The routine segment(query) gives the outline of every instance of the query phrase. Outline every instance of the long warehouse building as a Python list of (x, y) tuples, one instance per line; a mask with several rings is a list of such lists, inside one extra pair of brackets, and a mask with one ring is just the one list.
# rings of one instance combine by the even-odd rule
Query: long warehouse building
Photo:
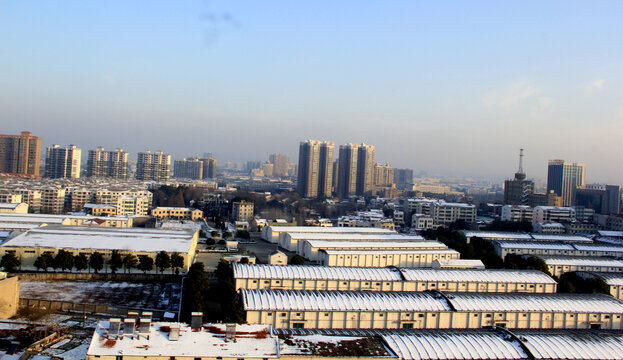
[(278, 243), (281, 233), (318, 233), (341, 234), (396, 234), (396, 231), (387, 229), (364, 227), (323, 227), (301, 226), (266, 226), (262, 228), (261, 238), (272, 243)]
[(623, 257), (623, 246), (600, 244), (569, 243), (551, 242), (538, 242), (522, 241), (518, 242), (510, 241), (493, 241), (494, 251), (502, 258), (509, 254), (522, 255), (570, 256), (580, 256), (599, 257), (606, 256)]
[(311, 261), (318, 261), (318, 250), (444, 250), (448, 249), (446, 245), (437, 241), (419, 241), (415, 242), (393, 241), (338, 241), (316, 240), (307, 240), (302, 245), (298, 254)]
[(623, 302), (605, 294), (534, 294), (512, 293), (448, 293), (436, 291), (420, 292), (325, 291), (261, 290), (240, 290), (247, 323), (252, 324), (269, 324), (276, 328), (308, 328), (331, 329), (336, 328), (357, 329), (406, 328), (431, 329), (456, 329), (479, 328), (486, 326), (498, 326), (510, 328), (546, 329), (555, 328), (578, 329), (611, 329), (622, 330)]
[(242, 264), (236, 263), (233, 268), (236, 290), (245, 289), (321, 290), (361, 291), (412, 291), (439, 290), (458, 292), (515, 292), (538, 293), (556, 293), (557, 282), (542, 271), (531, 270), (455, 270), (392, 268), (333, 267), (285, 265), (287, 266)]
[(423, 237), (416, 235), (388, 234), (341, 234), (319, 233), (283, 233), (279, 239), (279, 246), (289, 251), (300, 253), (303, 251), (302, 249), (306, 241), (342, 241), (365, 242), (417, 242), (426, 241)]

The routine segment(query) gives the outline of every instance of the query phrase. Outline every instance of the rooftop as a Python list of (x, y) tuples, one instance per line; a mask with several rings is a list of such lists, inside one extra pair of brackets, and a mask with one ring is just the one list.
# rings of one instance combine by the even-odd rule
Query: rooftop
[(278, 342), (270, 334), (270, 328), (265, 325), (236, 325), (236, 341), (225, 341), (225, 324), (206, 325), (198, 329), (191, 329), (187, 324), (179, 323), (179, 340), (169, 340), (171, 323), (152, 323), (149, 332), (149, 339), (143, 336), (137, 337), (124, 336), (123, 339), (107, 339), (109, 321), (101, 321), (97, 327), (87, 353), (92, 356), (117, 356), (121, 354), (125, 356), (159, 357), (163, 356), (196, 357), (194, 358), (208, 357), (212, 358), (221, 357), (254, 358), (278, 358)]
[(424, 241), (424, 238), (418, 235), (387, 234), (376, 234), (354, 233), (287, 233), (292, 239), (301, 240), (349, 240), (372, 241)]
[(547, 265), (575, 266), (587, 266), (610, 267), (614, 267), (623, 268), (623, 261), (611, 258), (601, 257), (586, 257), (564, 256), (547, 256), (537, 255), (537, 257), (545, 261)]
[(373, 248), (386, 249), (397, 248), (420, 249), (445, 249), (448, 247), (441, 242), (435, 241), (400, 242), (400, 241), (393, 242), (389, 241), (344, 241), (309, 240), (306, 241), (311, 247), (320, 248), (346, 248), (356, 249), (363, 248)]
[(396, 234), (396, 232), (392, 230), (385, 229), (379, 228), (357, 227), (325, 227), (303, 226), (269, 226), (268, 228), (274, 232), (299, 233), (367, 233), (390, 234)]
[(112, 228), (68, 226), (61, 226), (55, 225), (30, 230), (5, 242), (0, 246), (7, 247), (22, 247), (70, 249), (117, 250), (126, 250), (140, 252), (156, 252), (161, 251), (185, 253), (189, 252), (196, 231), (190, 230), (173, 230), (138, 228)]

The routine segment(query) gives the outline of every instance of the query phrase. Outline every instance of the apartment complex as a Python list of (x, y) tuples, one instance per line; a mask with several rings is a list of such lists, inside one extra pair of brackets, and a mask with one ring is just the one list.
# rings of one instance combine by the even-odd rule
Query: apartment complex
[(46, 149), (45, 177), (50, 178), (80, 178), (81, 162), (81, 150), (74, 145), (70, 145), (64, 149), (58, 145), (56, 144)]
[(299, 150), (299, 160), (298, 171), (297, 188), (300, 194), (304, 197), (320, 197), (325, 196), (330, 197), (332, 194), (333, 182), (333, 161), (334, 143), (325, 141), (321, 142), (316, 140), (308, 140), (300, 143)]
[(232, 218), (236, 221), (248, 221), (253, 218), (254, 210), (254, 205), (252, 202), (242, 201), (237, 202), (233, 202), (232, 207)]
[(126, 179), (128, 170), (128, 153), (122, 149), (118, 148), (113, 151), (106, 151), (103, 147), (99, 147), (95, 150), (89, 150), (87, 162), (87, 177), (104, 177), (120, 179)]
[(0, 135), (0, 173), (21, 174), (39, 176), (41, 149), (41, 139), (28, 131), (24, 131), (19, 135)]
[(287, 176), (289, 167), (290, 160), (290, 156), (285, 154), (280, 154), (276, 153), (269, 155), (269, 163), (273, 165), (273, 176), (280, 177)]
[(171, 155), (162, 153), (162, 151), (153, 152), (149, 151), (138, 153), (136, 173), (136, 179), (141, 180), (151, 180), (159, 182), (168, 180), (170, 176)]

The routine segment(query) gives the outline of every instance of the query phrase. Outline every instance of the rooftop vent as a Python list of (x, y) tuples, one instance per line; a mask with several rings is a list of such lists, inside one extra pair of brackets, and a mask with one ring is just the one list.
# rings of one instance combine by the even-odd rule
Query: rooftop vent
[(180, 329), (180, 325), (178, 324), (172, 324), (170, 325), (169, 340), (172, 341), (178, 341), (179, 339)]
[(111, 318), (109, 321), (109, 326), (107, 339), (113, 338), (116, 338), (120, 336), (122, 332), (121, 329), (121, 319), (117, 318)]
[(236, 324), (234, 323), (230, 324), (226, 324), (226, 340), (231, 340), (235, 342), (236, 340)]
[(141, 336), (145, 337), (149, 340), (149, 336), (151, 324), (151, 319), (145, 318), (141, 318), (139, 324), (138, 337), (140, 338)]
[(125, 318), (123, 324), (124, 322), (124, 336), (126, 335), (130, 336), (134, 339), (135, 333), (135, 328), (136, 320), (133, 318)]
[(201, 312), (192, 312), (191, 315), (191, 328), (201, 328), (203, 323), (203, 321), (202, 323), (203, 313)]

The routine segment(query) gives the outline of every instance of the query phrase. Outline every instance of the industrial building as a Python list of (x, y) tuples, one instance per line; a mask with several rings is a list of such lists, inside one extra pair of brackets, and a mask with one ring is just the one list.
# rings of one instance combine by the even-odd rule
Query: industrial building
[(311, 261), (318, 261), (318, 250), (377, 250), (443, 250), (448, 249), (446, 245), (437, 241), (397, 242), (399, 241), (338, 241), (316, 240), (308, 240), (303, 242), (302, 246), (299, 246), (298, 254)]
[(602, 280), (608, 285), (611, 295), (616, 298), (623, 300), (623, 273), (617, 272), (603, 272), (583, 271), (579, 271), (575, 273), (584, 278), (594, 278)]
[(303, 226), (266, 226), (262, 228), (262, 233), (261, 238), (271, 243), (279, 243), (281, 235), (285, 233), (312, 233), (343, 234), (397, 234), (396, 231), (386, 229), (376, 228), (339, 227), (325, 227)]
[(181, 270), (186, 271), (192, 263), (198, 240), (198, 230), (171, 230), (136, 228), (109, 228), (80, 226), (63, 226), (53, 225), (30, 230), (2, 243), (0, 247), (0, 256), (10, 252), (14, 253), (21, 261), (21, 267), (34, 267), (35, 260), (44, 253), (55, 255), (61, 249), (69, 252), (74, 255), (83, 254), (87, 256), (95, 252), (101, 253), (105, 259), (109, 259), (113, 250), (118, 250), (122, 257), (127, 254), (144, 255), (155, 258), (158, 252), (179, 253), (184, 259), (184, 266)]
[(105, 216), (101, 217), (88, 215), (60, 215), (38, 214), (22, 214), (0, 213), (0, 230), (11, 230), (22, 231), (25, 229), (30, 229), (42, 226), (53, 225), (80, 226), (105, 227), (128, 228), (132, 228), (133, 222), (132, 217), (126, 216)]
[(177, 219), (182, 219), (199, 220), (203, 218), (203, 211), (196, 209), (189, 208), (185, 207), (159, 207), (152, 209), (151, 213), (153, 217), (160, 219), (166, 218)]
[(410, 268), (432, 268), (436, 261), (440, 259), (460, 259), (460, 254), (458, 251), (446, 248), (429, 250), (423, 249), (413, 249), (397, 250), (381, 249), (373, 250), (369, 249), (339, 250), (321, 249), (318, 253), (318, 259), (317, 263), (324, 266), (343, 267), (381, 267), (392, 266)]
[(596, 257), (612, 256), (615, 257), (623, 257), (623, 246), (612, 245), (608, 244), (569, 243), (559, 242), (540, 242), (522, 241), (518, 242), (508, 241), (493, 241), (494, 249), (498, 255), (503, 258), (508, 254), (523, 255), (573, 256)]
[(455, 270), (415, 269), (391, 267), (379, 268), (304, 266), (289, 265), (284, 266), (233, 264), (233, 270), (236, 290), (243, 289), (323, 290), (354, 291), (358, 290), (377, 291), (412, 291), (439, 290), (459, 292), (512, 292), (555, 293), (558, 285), (549, 275), (533, 270)]
[(546, 329), (556, 328), (577, 329), (589, 329), (594, 328), (622, 330), (623, 302), (608, 295), (598, 294), (534, 294), (512, 293), (447, 293), (438, 291), (418, 292), (331, 291), (255, 290), (240, 290), (243, 305), (246, 312), (246, 321), (250, 324), (269, 324), (276, 328), (361, 329), (405, 328), (426, 329), (457, 329), (480, 328), (486, 326), (500, 326), (509, 328)]
[(623, 272), (623, 261), (612, 258), (586, 257), (558, 256), (546, 256), (541, 255), (536, 256), (546, 262), (546, 264), (551, 275), (560, 277), (563, 274), (567, 272), (584, 271), (606, 272), (619, 273)]
[(317, 240), (324, 241), (342, 241), (365, 242), (421, 242), (426, 240), (418, 235), (387, 234), (348, 233), (342, 233), (338, 234), (332, 233), (306, 233), (286, 232), (279, 236), (279, 245), (280, 247), (293, 252), (302, 253), (304, 244), (307, 241)]
[(470, 242), (472, 238), (478, 238), (489, 241), (530, 241), (553, 242), (560, 242), (575, 243), (577, 242), (592, 243), (591, 239), (587, 237), (578, 235), (561, 235), (551, 234), (529, 233), (506, 232), (484, 231), (460, 231), (465, 236), (468, 243)]

